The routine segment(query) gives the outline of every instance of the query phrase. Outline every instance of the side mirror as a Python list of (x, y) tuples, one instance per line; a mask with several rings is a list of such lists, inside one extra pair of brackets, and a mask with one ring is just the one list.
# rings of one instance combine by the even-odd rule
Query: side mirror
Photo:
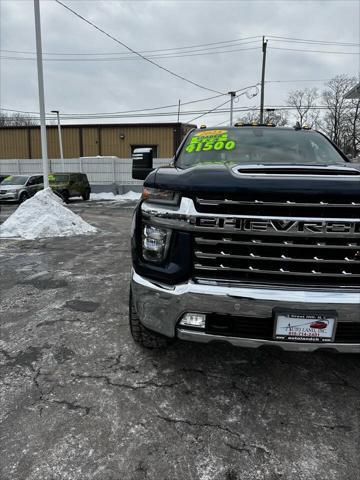
[(153, 152), (151, 148), (138, 148), (133, 151), (132, 160), (133, 160), (132, 169), (132, 179), (144, 180), (153, 169)]

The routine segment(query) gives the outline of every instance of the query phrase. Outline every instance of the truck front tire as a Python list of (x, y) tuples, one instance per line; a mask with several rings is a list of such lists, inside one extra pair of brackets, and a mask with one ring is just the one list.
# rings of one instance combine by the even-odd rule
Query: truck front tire
[(167, 347), (173, 341), (166, 337), (155, 332), (149, 330), (141, 324), (140, 320), (138, 316), (132, 299), (132, 295), (130, 291), (129, 304), (129, 321), (131, 334), (134, 341), (143, 347), (150, 349), (159, 349)]

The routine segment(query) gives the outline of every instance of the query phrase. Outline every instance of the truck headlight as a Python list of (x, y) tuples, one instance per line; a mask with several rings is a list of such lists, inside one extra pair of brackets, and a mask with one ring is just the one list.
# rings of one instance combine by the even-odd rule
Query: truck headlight
[(150, 261), (155, 262), (159, 262), (163, 261), (166, 257), (170, 241), (171, 234), (171, 230), (149, 225), (145, 225), (143, 229), (142, 245), (143, 249), (143, 255), (144, 259)]

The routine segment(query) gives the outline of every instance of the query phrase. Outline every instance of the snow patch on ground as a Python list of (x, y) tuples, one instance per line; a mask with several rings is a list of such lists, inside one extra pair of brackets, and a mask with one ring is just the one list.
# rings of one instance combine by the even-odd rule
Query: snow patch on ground
[(20, 205), (17, 209), (4, 223), (0, 225), (0, 238), (14, 238), (33, 239), (45, 237), (49, 237), (70, 236), (97, 232), (96, 228), (90, 225), (79, 216), (67, 208), (59, 197), (52, 192), (51, 187), (40, 191), (34, 196)]
[(131, 201), (136, 201), (140, 199), (142, 193), (130, 191), (124, 194), (115, 195), (114, 193), (110, 192), (95, 193), (91, 193), (90, 198), (90, 200), (96, 201), (103, 200), (108, 200), (120, 202)]

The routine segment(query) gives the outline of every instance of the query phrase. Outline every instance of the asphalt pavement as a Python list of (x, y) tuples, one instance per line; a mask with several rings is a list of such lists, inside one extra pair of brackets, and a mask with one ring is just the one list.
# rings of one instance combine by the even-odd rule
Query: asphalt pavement
[[(128, 326), (128, 293), (131, 263), (130, 258), (129, 235), (133, 205), (108, 202), (71, 202), (70, 208), (100, 230), (96, 235), (26, 241), (0, 240), (0, 423), (0, 480), (300, 480), (358, 480), (360, 476), (360, 355), (299, 354), (270, 350), (247, 350), (218, 345), (201, 345), (179, 342), (163, 351), (144, 350), (132, 342)], [(0, 219), (4, 220), (16, 207), (3, 205)]]

